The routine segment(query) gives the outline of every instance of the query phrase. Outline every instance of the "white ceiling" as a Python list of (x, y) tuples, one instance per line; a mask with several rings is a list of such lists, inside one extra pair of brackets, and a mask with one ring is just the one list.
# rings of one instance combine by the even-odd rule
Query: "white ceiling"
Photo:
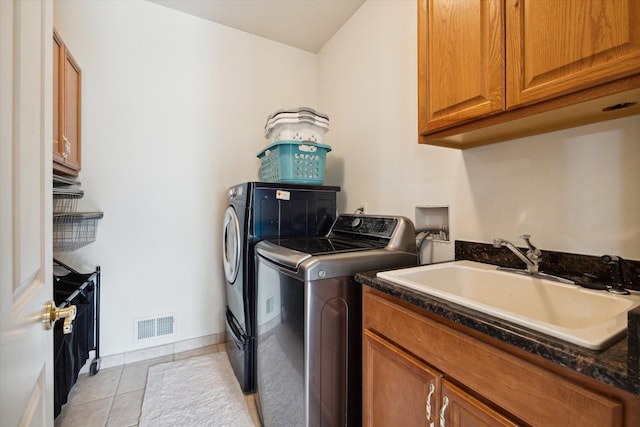
[(298, 48), (317, 53), (366, 0), (148, 0), (154, 3), (206, 19), (233, 28)]

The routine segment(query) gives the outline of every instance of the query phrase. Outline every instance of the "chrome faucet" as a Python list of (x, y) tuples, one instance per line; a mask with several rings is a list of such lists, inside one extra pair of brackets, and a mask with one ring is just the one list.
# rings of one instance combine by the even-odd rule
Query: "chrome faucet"
[(542, 257), (542, 252), (530, 242), (530, 235), (524, 234), (526, 235), (519, 236), (526, 242), (528, 249), (526, 253), (524, 253), (513, 244), (505, 239), (497, 238), (493, 238), (493, 245), (495, 248), (506, 247), (514, 253), (518, 258), (524, 262), (526, 266), (526, 270), (514, 268), (502, 267), (498, 267), (498, 270), (514, 273), (522, 275), (527, 275), (536, 278), (541, 278), (567, 284), (575, 284), (574, 281), (553, 275), (541, 272), (539, 272), (539, 267)]
[(530, 240), (531, 236), (526, 234), (520, 236), (526, 243), (528, 247), (528, 251), (524, 254), (513, 244), (507, 240), (499, 238), (493, 238), (493, 247), (498, 248), (504, 246), (508, 248), (526, 264), (527, 270), (530, 273), (538, 273), (540, 263), (542, 254), (539, 249), (531, 244)]

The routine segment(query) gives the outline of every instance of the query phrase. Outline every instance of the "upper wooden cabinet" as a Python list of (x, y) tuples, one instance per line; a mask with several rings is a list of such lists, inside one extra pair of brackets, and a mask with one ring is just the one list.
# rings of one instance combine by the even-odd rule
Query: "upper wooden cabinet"
[(56, 173), (77, 176), (81, 167), (81, 72), (80, 68), (58, 34), (54, 30), (53, 39), (53, 134), (52, 140), (53, 158), (53, 168)]
[(525, 1), (509, 0), (506, 7), (507, 73), (507, 108), (546, 99), (588, 88), (640, 72), (640, 3), (636, 0), (603, 0)]
[(418, 68), (419, 126), (420, 142), (463, 148), (639, 113), (640, 105), (602, 113), (604, 107), (640, 101), (640, 2), (635, 0), (566, 0), (561, 2), (544, 0), (418, 0)]
[(503, 1), (484, 1), (480, 0), (454, 1), (425, 0), (420, 2), (419, 52), (420, 129), (421, 133), (451, 126), (468, 120), (504, 110), (505, 102), (504, 90), (505, 74), (504, 29)]

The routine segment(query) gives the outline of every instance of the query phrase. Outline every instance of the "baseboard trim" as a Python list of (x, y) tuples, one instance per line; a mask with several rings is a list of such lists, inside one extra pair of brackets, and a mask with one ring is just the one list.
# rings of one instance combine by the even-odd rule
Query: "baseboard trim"
[[(151, 360), (151, 359), (172, 357), (174, 359), (184, 357), (184, 353), (195, 353), (193, 354), (221, 351), (224, 347), (226, 340), (226, 333), (222, 332), (216, 334), (165, 344), (113, 355), (103, 356), (100, 359), (100, 369), (106, 369)], [(95, 352), (91, 350), (89, 358), (78, 374), (88, 374), (91, 362), (95, 357)]]

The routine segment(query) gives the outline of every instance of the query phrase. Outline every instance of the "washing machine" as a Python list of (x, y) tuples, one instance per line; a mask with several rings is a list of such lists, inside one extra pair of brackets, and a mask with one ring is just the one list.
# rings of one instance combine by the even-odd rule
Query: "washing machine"
[(410, 219), (400, 216), (373, 216), (342, 214), (337, 218), (328, 235), (320, 237), (273, 239), (264, 240), (256, 245), (258, 323), (257, 340), (257, 404), (264, 427), (296, 426), (305, 427), (361, 426), (362, 305), (361, 286), (353, 277), (359, 272), (417, 265), (417, 256), (414, 225)]
[(226, 307), (225, 311), (227, 339), (226, 348), (231, 365), (244, 393), (251, 393), (255, 391), (256, 351), (256, 297), (254, 257), (254, 245), (265, 238), (302, 237), (320, 236), (327, 233), (336, 217), (336, 195), (340, 188), (335, 186), (317, 186), (255, 182), (248, 182), (232, 186), (228, 191), (228, 203), (223, 222), (223, 260), (226, 294)]

